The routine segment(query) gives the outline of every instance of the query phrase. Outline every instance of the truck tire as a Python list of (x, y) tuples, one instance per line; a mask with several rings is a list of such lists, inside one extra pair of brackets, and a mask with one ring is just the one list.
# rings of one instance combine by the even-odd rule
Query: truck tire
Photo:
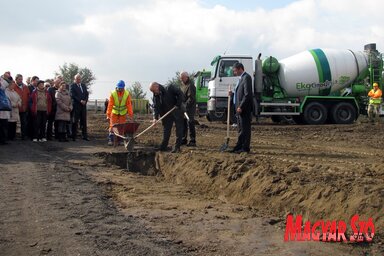
[(313, 125), (324, 124), (327, 119), (327, 111), (326, 107), (322, 104), (318, 102), (310, 102), (305, 108), (303, 114), (303, 116), (305, 123)]
[(354, 107), (351, 103), (344, 102), (340, 102), (331, 109), (331, 115), (332, 121), (336, 124), (351, 124), (355, 121), (357, 113), (356, 114), (356, 110)]
[(222, 113), (218, 114), (214, 113), (207, 113), (206, 117), (208, 121), (212, 122), (215, 121), (226, 121), (226, 113)]

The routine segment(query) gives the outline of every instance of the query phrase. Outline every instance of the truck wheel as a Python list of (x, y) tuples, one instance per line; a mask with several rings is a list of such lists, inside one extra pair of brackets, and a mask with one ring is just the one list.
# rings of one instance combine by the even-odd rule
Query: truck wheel
[(356, 117), (356, 110), (351, 103), (341, 102), (339, 103), (331, 109), (331, 115), (332, 121), (336, 124), (351, 124), (355, 121)]
[(308, 124), (316, 125), (320, 124), (324, 124), (327, 119), (327, 110), (325, 106), (320, 103), (316, 102), (310, 102), (305, 108), (303, 113), (304, 121)]

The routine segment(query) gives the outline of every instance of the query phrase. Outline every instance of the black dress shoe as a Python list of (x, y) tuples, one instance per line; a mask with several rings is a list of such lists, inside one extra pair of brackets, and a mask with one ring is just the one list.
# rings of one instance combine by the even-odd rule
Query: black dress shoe
[(192, 142), (190, 141), (187, 145), (187, 147), (196, 147), (196, 142)]
[(249, 153), (250, 151), (251, 150), (240, 149), (236, 151), (233, 152), (238, 154), (245, 153)]
[(234, 147), (233, 149), (228, 152), (235, 153), (241, 149), (242, 148)]
[(88, 141), (90, 141), (89, 138), (85, 137), (84, 136), (83, 140)]
[(172, 149), (171, 153), (180, 153), (181, 152), (180, 148), (176, 147), (177, 148)]
[(156, 151), (167, 152), (165, 151), (169, 151), (173, 148), (169, 147), (165, 147), (159, 146), (161, 147), (158, 146), (154, 148)]

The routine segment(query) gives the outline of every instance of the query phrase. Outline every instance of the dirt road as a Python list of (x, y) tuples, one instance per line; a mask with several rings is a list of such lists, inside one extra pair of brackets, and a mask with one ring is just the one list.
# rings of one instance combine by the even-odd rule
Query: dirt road
[[(381, 255), (384, 251), (379, 234), (374, 243), (357, 245), (313, 242), (283, 242), (284, 218), (287, 213), (301, 214), (308, 220), (327, 219), (348, 220), (355, 212), (364, 217), (373, 217), (378, 234), (383, 226), (383, 181), (384, 163), (379, 150), (384, 144), (373, 137), (383, 128), (362, 123), (349, 126), (286, 126), (266, 125), (254, 126), (251, 155), (235, 155), (217, 152), (218, 147), (224, 142), (225, 128), (221, 123), (198, 127), (198, 149), (183, 148), (182, 154), (156, 153), (156, 162), (162, 175), (150, 176), (127, 172), (116, 166), (105, 163), (105, 155), (111, 152), (124, 152), (123, 148), (109, 148), (105, 146), (105, 131), (100, 125), (102, 117), (96, 116), (91, 118), (91, 142), (79, 141), (66, 143), (50, 142), (41, 144), (17, 141), (8, 146), (0, 148), (0, 255), (330, 255)], [(140, 144), (149, 146), (159, 142), (158, 129), (141, 138)], [(231, 143), (236, 138), (233, 129)]]

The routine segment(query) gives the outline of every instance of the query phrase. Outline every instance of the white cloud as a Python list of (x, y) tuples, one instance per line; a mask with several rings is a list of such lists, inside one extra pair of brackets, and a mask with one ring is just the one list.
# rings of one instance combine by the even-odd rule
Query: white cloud
[[(45, 30), (32, 29), (28, 31), (26, 40), (8, 38), (0, 44), (0, 56), (12, 59), (6, 62), (2, 61), (0, 66), (1, 70), (16, 69), (25, 70), (26, 74), (35, 73), (52, 72), (65, 62), (74, 62), (92, 69), (99, 79), (93, 87), (94, 97), (105, 98), (117, 80), (124, 79), (128, 84), (139, 80), (146, 86), (152, 80), (163, 82), (174, 75), (175, 71), (182, 70), (194, 71), (207, 67), (214, 56), (223, 52), (251, 54), (255, 56), (262, 51), (263, 56), (270, 55), (282, 58), (310, 48), (335, 48), (361, 50), (366, 43), (376, 42), (379, 50), (384, 50), (384, 35), (381, 10), (384, 6), (384, 2), (377, 0), (358, 1), (354, 0), (306, 0), (296, 1), (280, 8), (268, 10), (258, 8), (247, 11), (232, 10), (219, 4), (209, 8), (198, 0), (173, 1), (169, 0), (149, 0), (136, 5), (121, 0), (115, 7), (113, 1), (87, 2), (93, 4), (86, 10), (83, 6), (81, 13), (73, 3), (73, 19), (65, 23), (61, 17), (59, 26), (55, 26), (54, 20), (50, 20), (50, 26), (43, 26)], [(19, 27), (15, 18), (15, 30)], [(103, 4), (108, 4), (108, 8), (103, 8)]]

